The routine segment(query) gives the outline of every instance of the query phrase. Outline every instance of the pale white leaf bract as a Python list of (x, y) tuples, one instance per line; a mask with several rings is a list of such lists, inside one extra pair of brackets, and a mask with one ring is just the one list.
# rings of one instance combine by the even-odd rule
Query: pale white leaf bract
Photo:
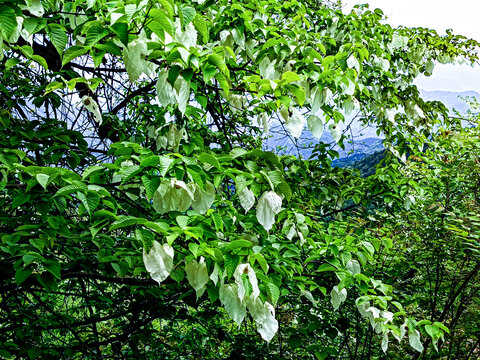
[(239, 192), (238, 197), (241, 205), (245, 211), (246, 212), (248, 212), (253, 206), (255, 202), (255, 196), (251, 190), (246, 187)]
[(193, 209), (201, 214), (205, 214), (211, 207), (214, 201), (215, 197), (215, 189), (212, 183), (207, 182), (205, 191), (197, 184), (193, 184), (194, 194), (194, 198), (192, 204)]
[(304, 117), (298, 109), (294, 108), (292, 109), (291, 110), (291, 114), (286, 122), (286, 126), (292, 136), (296, 138), (299, 138), (305, 127), (305, 119)]
[(208, 283), (209, 279), (207, 267), (203, 257), (200, 257), (200, 261), (192, 260), (185, 268), (187, 279), (190, 284), (195, 290), (198, 298), (202, 295), (205, 290), (205, 285)]
[(84, 106), (88, 111), (92, 113), (96, 122), (100, 125), (102, 125), (103, 120), (99, 105), (98, 104), (92, 97), (88, 96), (83, 96), (82, 98), (82, 102)]
[(263, 303), (259, 297), (254, 298), (252, 296), (247, 299), (246, 304), (249, 312), (257, 325), (257, 330), (265, 341), (270, 342), (278, 330), (278, 322), (275, 318), (275, 310), (273, 306), (268, 302)]
[(342, 136), (342, 134), (340, 128), (335, 124), (330, 124), (329, 126), (329, 130), (334, 141), (338, 143)]
[(241, 300), (238, 295), (238, 284), (229, 284), (227, 285), (221, 285), (219, 291), (219, 298), (223, 306), (231, 318), (240, 326), (243, 321), (246, 314), (246, 307)]
[(169, 275), (173, 268), (174, 248), (166, 244), (162, 245), (155, 240), (152, 247), (148, 253), (143, 250), (143, 259), (145, 267), (150, 274), (153, 280), (157, 281), (159, 284), (166, 279)]
[(338, 310), (342, 302), (343, 303), (346, 299), (347, 295), (347, 291), (344, 287), (341, 291), (338, 290), (338, 286), (334, 286), (330, 294), (331, 296), (331, 303), (334, 309), (334, 310)]
[(269, 191), (263, 193), (258, 202), (256, 215), (257, 219), (262, 226), (268, 231), (271, 229), (275, 221), (275, 215), (279, 213), (281, 209), (282, 201), (281, 197), (273, 191)]
[(248, 264), (239, 264), (236, 269), (234, 273), (235, 284), (236, 283), (238, 287), (238, 294), (239, 298), (243, 301), (245, 296), (245, 290), (242, 278), (242, 274), (247, 274), (250, 283), (252, 287), (252, 293), (250, 297), (257, 298), (260, 293), (258, 285), (258, 281), (255, 272), (252, 267)]
[(409, 343), (412, 348), (421, 353), (424, 349), (424, 347), (420, 340), (420, 332), (419, 334), (418, 330), (414, 329), (413, 331), (409, 331)]
[(307, 119), (307, 124), (310, 131), (315, 139), (320, 139), (323, 134), (324, 128), (324, 124), (323, 122), (318, 116), (314, 115), (310, 115)]
[(158, 75), (158, 79), (156, 84), (157, 96), (158, 100), (163, 107), (170, 105), (175, 103), (175, 95), (172, 87), (168, 81), (168, 72), (166, 69), (162, 69)]
[(155, 210), (160, 213), (164, 213), (172, 211), (177, 211), (184, 212), (190, 207), (194, 199), (194, 196), (189, 187), (182, 181), (173, 179), (169, 180), (164, 180), (156, 191), (153, 198), (153, 205)]

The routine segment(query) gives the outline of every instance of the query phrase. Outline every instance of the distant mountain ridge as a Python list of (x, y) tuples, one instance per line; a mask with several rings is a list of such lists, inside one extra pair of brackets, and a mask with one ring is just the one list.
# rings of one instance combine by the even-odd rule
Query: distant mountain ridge
[(455, 109), (460, 113), (464, 113), (468, 110), (468, 106), (466, 102), (462, 98), (472, 97), (476, 98), (480, 101), (480, 94), (474, 91), (454, 92), (438, 90), (432, 91), (426, 91), (420, 89), (420, 93), (421, 97), (425, 100), (432, 101), (441, 101), (446, 107), (452, 111)]
[[(375, 136), (375, 128), (372, 127), (362, 132), (364, 137), (360, 137), (349, 142), (345, 140), (345, 151), (337, 146), (334, 148), (339, 154), (339, 158), (333, 160), (333, 165), (340, 167), (354, 166), (363, 166), (360, 161), (368, 156), (384, 150), (381, 138)], [(280, 154), (289, 154), (296, 155), (300, 154), (303, 158), (307, 159), (311, 156), (314, 144), (318, 142), (313, 137), (308, 129), (305, 129), (299, 139), (296, 140), (298, 146), (298, 150), (290, 137), (285, 135), (282, 129), (276, 132), (274, 128), (266, 142), (266, 148)], [(461, 98), (474, 97), (480, 101), (480, 94), (474, 91), (455, 92), (439, 90), (431, 91), (427, 91), (420, 89), (420, 96), (427, 101), (441, 101), (449, 109), (453, 112), (453, 108), (460, 113), (465, 113), (468, 109), (468, 104)], [(335, 142), (326, 128), (320, 140), (326, 144), (332, 144)], [(355, 128), (360, 128), (362, 127), (354, 123)], [(372, 158), (381, 158), (377, 155)], [(368, 163), (372, 163), (369, 159)]]

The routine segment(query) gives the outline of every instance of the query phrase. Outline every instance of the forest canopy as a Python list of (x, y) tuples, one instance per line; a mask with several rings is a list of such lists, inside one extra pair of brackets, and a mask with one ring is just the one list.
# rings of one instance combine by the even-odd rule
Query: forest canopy
[[(340, 1), (158, 0), (5, 0), (0, 3), (0, 271), (0, 356), (8, 358), (122, 359), (261, 358), (343, 359), (466, 358), (480, 356), (479, 243), (479, 134), (476, 102), (465, 118), (453, 117), (441, 102), (423, 100), (413, 82), (419, 75), (431, 75), (437, 63), (476, 63), (478, 42), (450, 32), (442, 36), (427, 28), (393, 28), (384, 22), (383, 11), (362, 5), (345, 14)], [(357, 170), (331, 166), (338, 149), (355, 140), (348, 123), (354, 115), (355, 122), (376, 128), (386, 151), (374, 174), (364, 179)], [(304, 131), (311, 135), (311, 157), (280, 155), (265, 145), (273, 130), (290, 139), (293, 148)]]

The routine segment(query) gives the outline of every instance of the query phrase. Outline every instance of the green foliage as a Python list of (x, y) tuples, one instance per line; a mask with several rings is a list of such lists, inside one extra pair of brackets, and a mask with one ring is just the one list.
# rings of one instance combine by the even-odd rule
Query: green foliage
[[(429, 29), (394, 29), (382, 23), (383, 12), (363, 6), (343, 15), (339, 3), (304, 1), (275, 2), (181, 1), (11, 0), (0, 4), (0, 108), (0, 186), (1, 356), (13, 358), (88, 358), (109, 357), (142, 358), (380, 358), (382, 351), (392, 358), (419, 353), (429, 356), (432, 342), (441, 354), (449, 344), (470, 342), (476, 329), (460, 340), (453, 335), (457, 325), (448, 314), (454, 307), (472, 323), (479, 306), (472, 284), (478, 275), (478, 249), (475, 180), (476, 152), (462, 162), (472, 144), (467, 130), (458, 129), (458, 136), (433, 134), (440, 122), (449, 131), (453, 125), (441, 103), (423, 101), (412, 82), (420, 73), (431, 73), (433, 61), (477, 60), (476, 42), (450, 34), (442, 38)], [(310, 160), (277, 155), (261, 147), (272, 124), (294, 139), (307, 127), (317, 139), (325, 128), (340, 147), (347, 138), (338, 125), (356, 108), (364, 125), (373, 124), (385, 135), (386, 157), (376, 173), (365, 179), (357, 171), (330, 167), (334, 144), (317, 143)], [(431, 267), (432, 257), (445, 262), (438, 266), (452, 278), (459, 261), (467, 260), (455, 292), (447, 295), (450, 284), (438, 279), (434, 297), (428, 272), (409, 279), (403, 268)], [(421, 164), (404, 163), (409, 153), (425, 158)], [(437, 156), (443, 152), (456, 161), (440, 163)], [(447, 299), (433, 305), (427, 301), (442, 294)]]

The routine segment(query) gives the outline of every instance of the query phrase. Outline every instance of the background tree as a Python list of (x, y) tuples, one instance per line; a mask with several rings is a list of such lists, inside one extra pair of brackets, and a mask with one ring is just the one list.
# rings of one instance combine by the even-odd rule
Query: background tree
[[(433, 316), (431, 322), (420, 322), (424, 312), (406, 312), (378, 264), (393, 247), (368, 226), (373, 206), (389, 214), (403, 210), (411, 181), (401, 175), (399, 158), (421, 150), (435, 125), (450, 121), (442, 104), (422, 101), (411, 81), (421, 73), (431, 74), (434, 62), (475, 61), (477, 43), (460, 36), (438, 36), (433, 30), (396, 28), (381, 23), (383, 12), (362, 6), (344, 15), (338, 2), (196, 1), (10, 0), (0, 4), (1, 86), (0, 205), (1, 325), (2, 357), (126, 358), (312, 357), (353, 358), (378, 357), (394, 337), (421, 353), (427, 345), (426, 336), (436, 341), (448, 329)], [(289, 137), (298, 138), (306, 126), (317, 139), (326, 127), (339, 147), (348, 138), (337, 125), (356, 110), (364, 124), (375, 124), (390, 152), (381, 171), (364, 180), (354, 171), (330, 167), (334, 144), (318, 143), (310, 160), (265, 152), (261, 145), (271, 125), (282, 126)]]

